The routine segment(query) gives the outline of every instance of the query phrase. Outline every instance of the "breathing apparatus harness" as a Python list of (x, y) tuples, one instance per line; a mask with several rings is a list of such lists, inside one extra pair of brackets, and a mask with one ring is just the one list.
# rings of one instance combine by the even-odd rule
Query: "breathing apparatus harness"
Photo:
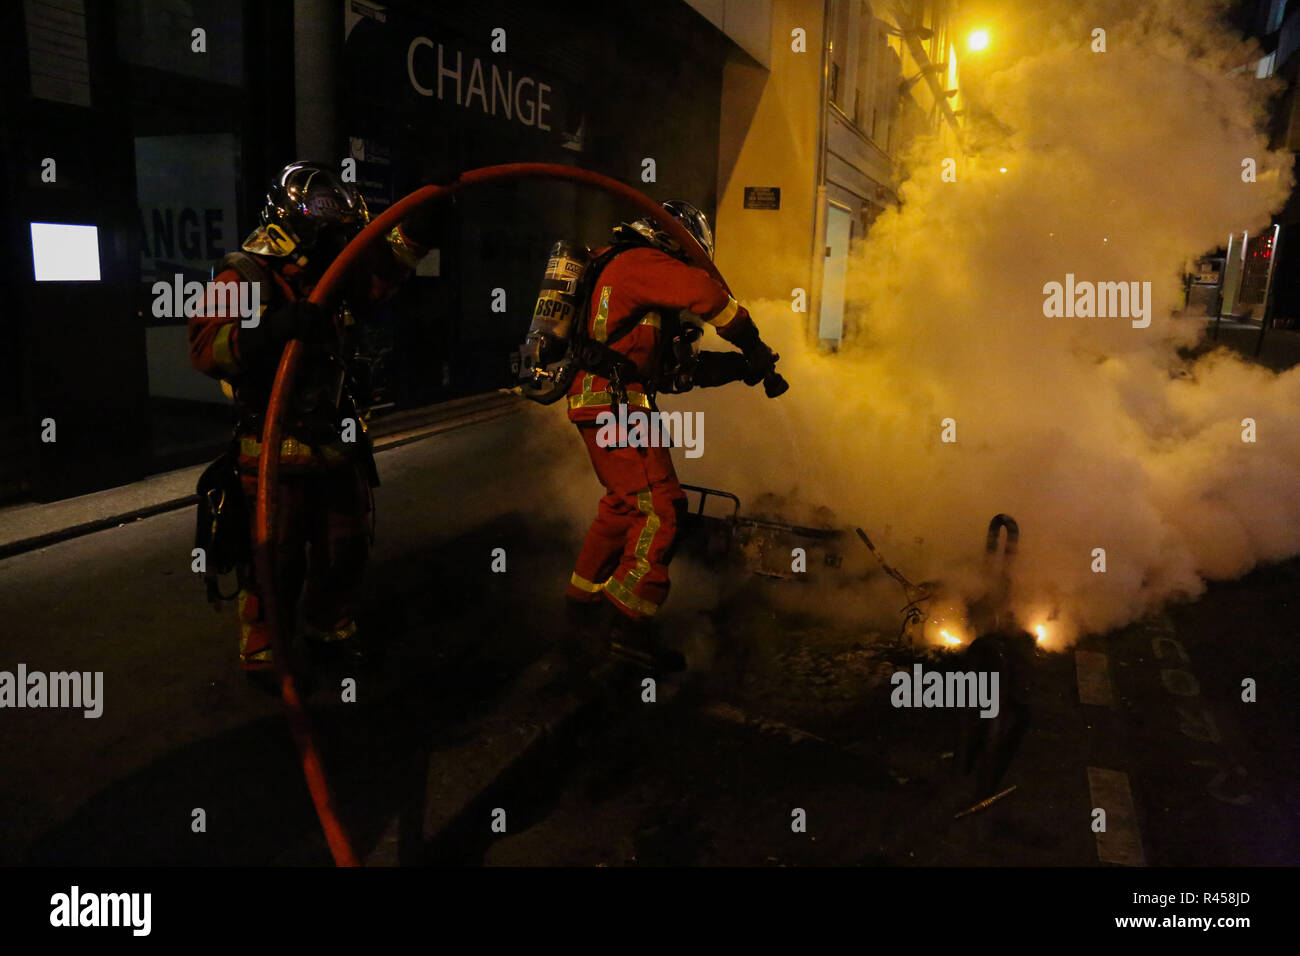
[(641, 380), (635, 363), (611, 345), (627, 336), (638, 324), (631, 321), (621, 330), (603, 342), (592, 339), (588, 333), (588, 317), (590, 302), (600, 276), (606, 267), (620, 254), (643, 243), (617, 242), (601, 255), (590, 261), (578, 285), (578, 310), (571, 340), (575, 358), (575, 371), (583, 371), (608, 379), (612, 405), (627, 405), (627, 385)]
[[(520, 379), (523, 396), (541, 404), (551, 404), (565, 395), (573, 379), (581, 370), (607, 379), (613, 405), (626, 405), (628, 385), (640, 383), (650, 392), (683, 393), (696, 386), (718, 385), (741, 378), (745, 359), (734, 352), (734, 361), (722, 363), (728, 370), (701, 374), (701, 358), (697, 345), (704, 331), (699, 325), (681, 320), (676, 312), (660, 315), (665, 341), (652, 362), (652, 372), (645, 376), (637, 369), (636, 363), (611, 346), (633, 331), (642, 316), (637, 316), (604, 342), (596, 341), (588, 333), (590, 303), (604, 269), (620, 254), (634, 248), (657, 248), (654, 243), (629, 228), (616, 231), (614, 244), (593, 260), (584, 248), (562, 240), (554, 244), (525, 346), (520, 349)], [(720, 359), (733, 359), (733, 353), (705, 353)]]
[[(343, 417), (353, 417), (364, 432), (360, 411), (360, 404), (355, 395), (357, 385), (348, 361), (336, 348), (322, 344), (314, 347), (312, 355), (318, 361), (296, 388), (293, 408), (298, 414), (298, 425), (311, 443), (327, 441), (335, 437), (334, 431), (337, 421)], [(265, 289), (279, 287), (290, 304), (298, 300), (286, 285), (274, 282), (269, 270), (254, 256), (245, 252), (235, 252), (223, 257), (214, 270), (214, 275), (226, 270), (234, 270), (243, 282), (258, 283)], [(243, 430), (260, 435), (264, 421), (261, 406), (265, 404), (265, 395), (241, 395), (242, 419), (238, 426)], [(373, 472), (372, 463), (366, 470)]]
[[(241, 588), (250, 580), (252, 559), (251, 516), (242, 488), (239, 461), (241, 454), (239, 435), (262, 435), (267, 395), (247, 392), (247, 385), (241, 387), (235, 433), (227, 450), (207, 467), (197, 483), (198, 507), (196, 517), (195, 545), (206, 552), (204, 579), (209, 601), (216, 606), (235, 595), (221, 593), (219, 576), (234, 572)], [(291, 404), (299, 433), (312, 445), (336, 438), (335, 422), (349, 416), (358, 424), (358, 461), (371, 489), (379, 484), (372, 443), (353, 390), (352, 375), (347, 362), (332, 348), (321, 348), (317, 356), (321, 362), (300, 386)], [(222, 258), (213, 271), (214, 277), (227, 270), (235, 271), (242, 282), (259, 283), (264, 290), (277, 287), (270, 271), (252, 254), (235, 251)], [(373, 543), (375, 513), (372, 489), (370, 537)], [(222, 381), (232, 399), (236, 393), (230, 383)]]

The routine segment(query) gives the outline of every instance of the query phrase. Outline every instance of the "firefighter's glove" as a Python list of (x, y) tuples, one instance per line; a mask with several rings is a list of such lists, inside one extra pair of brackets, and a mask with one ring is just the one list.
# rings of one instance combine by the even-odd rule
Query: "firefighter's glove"
[(746, 385), (751, 386), (759, 384), (770, 373), (774, 370), (778, 355), (760, 341), (756, 346), (744, 352), (745, 368), (743, 379)]
[(291, 339), (299, 339), (309, 344), (326, 342), (334, 333), (330, 312), (304, 299), (287, 304), (264, 316), (258, 326), (240, 327), (238, 334), (238, 347), (241, 363), (247, 367), (270, 364), (276, 361), (284, 345)]
[(426, 203), (415, 209), (404, 218), (400, 225), (401, 232), (411, 241), (426, 248), (430, 248), (436, 244), (438, 235), (439, 215), (432, 203)]
[(744, 357), (746, 365), (742, 380), (749, 386), (756, 385), (773, 369), (778, 356), (762, 341), (755, 325), (747, 315), (742, 319), (736, 319), (743, 323), (735, 333), (725, 336), (740, 349)]
[[(392, 253), (392, 259), (407, 270), (413, 271), (417, 269), (419, 263), (436, 243), (438, 222), (430, 203), (413, 210), (398, 226), (388, 232), (387, 241)], [(392, 276), (389, 281), (399, 281), (404, 276)]]
[(315, 344), (327, 341), (334, 333), (330, 312), (304, 298), (286, 305), (270, 315), (267, 321), (269, 338), (274, 344), (282, 345), (292, 339), (299, 339), (306, 343)]
[(722, 352), (704, 351), (699, 354), (694, 377), (694, 385), (703, 388), (716, 387), (743, 379), (746, 372), (747, 364), (743, 355), (736, 352)]

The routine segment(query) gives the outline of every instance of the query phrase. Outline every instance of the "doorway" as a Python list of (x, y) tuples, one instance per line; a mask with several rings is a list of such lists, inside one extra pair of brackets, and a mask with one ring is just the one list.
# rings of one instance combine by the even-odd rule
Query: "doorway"
[(843, 334), (844, 307), (849, 246), (851, 237), (853, 216), (849, 209), (830, 200), (827, 205), (825, 258), (823, 266), (823, 276), (819, 315), (819, 338), (829, 345), (838, 346)]

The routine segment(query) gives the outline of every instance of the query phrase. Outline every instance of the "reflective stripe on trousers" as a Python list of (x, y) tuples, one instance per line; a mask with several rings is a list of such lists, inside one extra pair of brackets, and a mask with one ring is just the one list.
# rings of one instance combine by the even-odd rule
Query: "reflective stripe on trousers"
[(577, 600), (598, 600), (601, 593), (631, 618), (653, 616), (666, 598), (670, 585), (668, 567), (686, 503), (667, 448), (600, 447), (597, 441), (598, 428), (579, 427), (598, 477), (606, 490), (585, 539), (567, 593)]

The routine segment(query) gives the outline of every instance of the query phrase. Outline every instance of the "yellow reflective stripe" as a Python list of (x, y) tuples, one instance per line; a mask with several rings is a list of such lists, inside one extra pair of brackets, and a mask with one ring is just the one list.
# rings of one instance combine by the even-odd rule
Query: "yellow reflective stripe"
[(654, 509), (651, 491), (647, 488), (637, 492), (638, 508), (647, 518), (634, 551), (636, 566), (626, 574), (621, 583), (613, 575), (604, 584), (605, 591), (619, 603), (630, 609), (648, 616), (654, 615), (658, 611), (658, 606), (635, 594), (634, 589), (644, 575), (651, 567), (648, 558), (650, 548), (662, 522)]
[(238, 374), (239, 368), (234, 358), (230, 340), (234, 326), (234, 322), (222, 324), (213, 340), (212, 349), (214, 363), (223, 371), (229, 374)]
[(612, 290), (612, 286), (607, 285), (602, 287), (599, 304), (593, 327), (593, 338), (598, 342), (605, 342), (607, 333), (607, 323), (609, 307), (609, 298)]
[(570, 583), (574, 586), (589, 593), (598, 593), (603, 590), (603, 585), (589, 581), (574, 572), (571, 577)]
[(729, 297), (727, 304), (718, 314), (707, 320), (711, 324), (720, 329), (725, 327), (734, 319), (738, 312), (739, 308), (739, 304), (734, 297)]
[(570, 409), (577, 408), (599, 403), (592, 401), (587, 401), (592, 394), (592, 377), (590, 373), (583, 372), (581, 380), (582, 384), (581, 394), (569, 396), (568, 401)]
[(661, 328), (661, 318), (657, 312), (649, 312), (642, 318), (638, 324), (648, 326), (655, 328)]
[(331, 643), (351, 639), (358, 632), (358, 626), (354, 620), (350, 620), (345, 623), (336, 627), (328, 628), (320, 628), (306, 621), (303, 622), (303, 630), (308, 638), (323, 643)]
[[(339, 458), (344, 457), (344, 452), (327, 444), (317, 449), (294, 438), (284, 438), (281, 443), (281, 457), (313, 457), (318, 454), (328, 458)], [(250, 437), (243, 437), (240, 443), (240, 453), (242, 457), (260, 457), (262, 445), (261, 440)]]
[[(584, 389), (581, 394), (568, 396), (568, 400), (570, 409), (598, 406), (609, 406), (614, 399), (608, 391), (592, 392), (587, 386), (589, 382), (584, 382)], [(650, 399), (642, 392), (628, 390), (627, 397), (629, 405), (647, 409), (651, 408)]]
[(650, 568), (648, 554), (654, 537), (660, 526), (660, 519), (654, 510), (651, 491), (647, 488), (638, 492), (638, 508), (647, 518), (635, 549), (636, 567), (627, 573), (622, 583), (629, 589), (634, 589), (639, 581)]
[(605, 593), (618, 603), (629, 609), (647, 616), (652, 616), (656, 614), (658, 606), (636, 595), (612, 577), (603, 585)]

